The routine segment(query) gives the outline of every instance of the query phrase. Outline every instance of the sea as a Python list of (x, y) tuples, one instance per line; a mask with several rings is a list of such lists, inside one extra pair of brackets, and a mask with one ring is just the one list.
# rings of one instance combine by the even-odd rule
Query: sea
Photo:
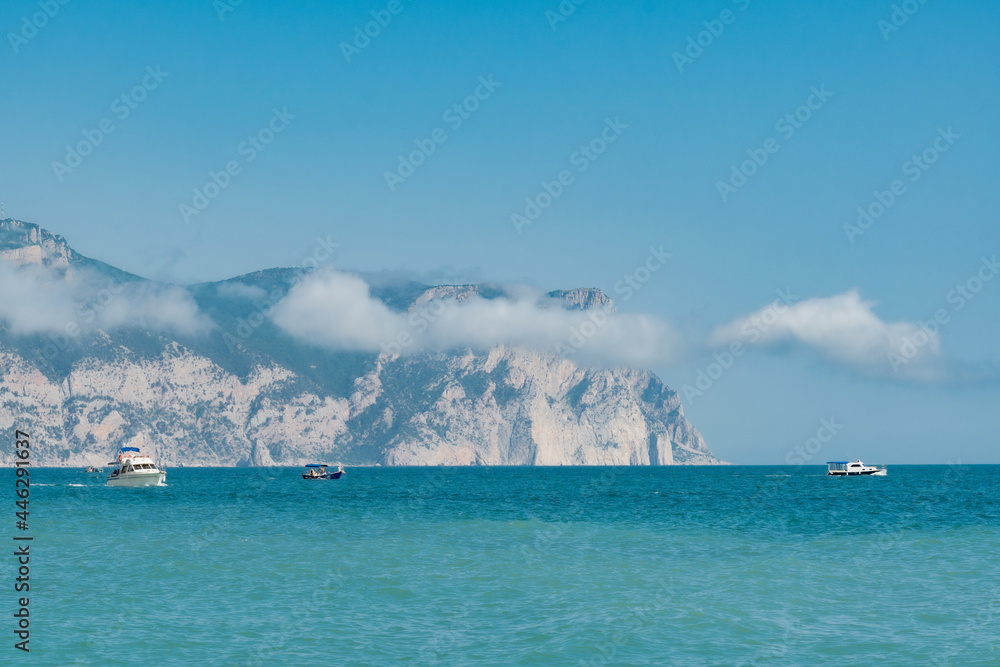
[[(1, 665), (1000, 665), (1000, 466), (889, 466), (888, 477), (830, 478), (823, 466), (352, 468), (339, 480), (307, 481), (293, 468), (170, 468), (164, 487), (111, 488), (79, 469), (32, 469), (28, 529), (15, 529), (14, 471), (1, 470), (8, 518), (6, 557), (1, 560)], [(30, 593), (13, 592), (18, 569), (13, 536), (30, 536)], [(15, 648), (20, 596), (29, 597), (30, 653)]]

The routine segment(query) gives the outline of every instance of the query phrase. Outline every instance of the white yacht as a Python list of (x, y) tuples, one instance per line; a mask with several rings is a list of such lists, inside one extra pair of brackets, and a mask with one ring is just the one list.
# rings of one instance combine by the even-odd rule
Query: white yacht
[(142, 454), (137, 447), (123, 447), (118, 451), (117, 460), (112, 461), (107, 464), (111, 469), (106, 479), (107, 486), (136, 487), (155, 486), (161, 484), (165, 479), (166, 472), (159, 469), (151, 458)]
[(837, 476), (857, 476), (862, 475), (883, 476), (887, 475), (887, 466), (865, 465), (860, 459), (854, 462), (844, 461), (831, 461), (827, 462), (828, 470), (828, 475)]

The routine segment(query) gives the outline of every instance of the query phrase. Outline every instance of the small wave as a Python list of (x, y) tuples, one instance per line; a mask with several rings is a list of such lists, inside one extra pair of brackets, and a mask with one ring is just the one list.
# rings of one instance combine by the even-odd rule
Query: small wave
[(35, 483), (30, 486), (37, 487), (41, 487), (56, 486), (55, 484), (45, 483)]
[(791, 475), (789, 474), (768, 474), (770, 475), (766, 475), (766, 477), (791, 477)]
[(72, 487), (85, 487), (90, 485), (81, 484), (78, 484), (70, 483), (71, 484), (67, 484), (67, 486)]

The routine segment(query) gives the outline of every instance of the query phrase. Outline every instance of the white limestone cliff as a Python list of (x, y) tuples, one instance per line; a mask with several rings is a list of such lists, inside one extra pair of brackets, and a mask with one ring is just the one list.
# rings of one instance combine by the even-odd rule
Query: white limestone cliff
[[(287, 350), (277, 338), (269, 349), (251, 336), (226, 338), (228, 347), (131, 325), (78, 337), (50, 363), (40, 352), (52, 348), (52, 339), (12, 334), (0, 318), (0, 430), (22, 429), (33, 436), (33, 464), (43, 466), (102, 465), (118, 446), (139, 446), (169, 466), (297, 465), (322, 459), (350, 464), (413, 465), (658, 465), (718, 463), (697, 431), (684, 417), (678, 396), (649, 371), (585, 367), (553, 353), (503, 346), (477, 352), (467, 349), (400, 356), (372, 355), (345, 376), (346, 388), (324, 382), (308, 350)], [(8, 219), (0, 222), (0, 262), (16, 267), (33, 264), (60, 280), (71, 280), (75, 271), (122, 272), (73, 252), (65, 240), (34, 225)], [(407, 308), (418, 309), (437, 299), (492, 298), (503, 293), (497, 286), (417, 286)], [(548, 293), (555, 307), (613, 312), (614, 304), (598, 289), (577, 289)], [(329, 357), (323, 372), (337, 373), (341, 357)], [(279, 269), (255, 275), (260, 282), (280, 279)], [(233, 302), (212, 302), (233, 309)]]

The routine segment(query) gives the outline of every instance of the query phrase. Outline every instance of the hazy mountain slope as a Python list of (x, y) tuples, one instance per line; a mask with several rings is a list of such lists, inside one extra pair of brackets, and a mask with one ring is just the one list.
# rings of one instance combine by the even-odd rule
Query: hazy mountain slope
[[(270, 269), (225, 281), (180, 288), (149, 281), (77, 254), (63, 239), (29, 223), (0, 220), (0, 265), (43, 271), (54, 286), (71, 285), (76, 306), (68, 321), (79, 324), (79, 332), (69, 336), (59, 330), (17, 331), (0, 318), (0, 428), (28, 430), (36, 439), (36, 465), (99, 465), (115, 446), (138, 444), (173, 465), (282, 465), (327, 458), (349, 464), (420, 465), (525, 465), (717, 463), (698, 432), (683, 416), (678, 396), (650, 372), (626, 369), (586, 368), (553, 354), (503, 346), (481, 351), (427, 352), (408, 355), (332, 352), (295, 341), (267, 318), (270, 307), (284, 296), (299, 274), (295, 269)], [(86, 315), (102, 305), (110, 310), (122, 294), (163, 296), (197, 305), (198, 330), (183, 331), (154, 320), (108, 319), (114, 326), (101, 327), (101, 312), (88, 328)], [(493, 285), (430, 286), (409, 282), (373, 288), (372, 294), (397, 312), (422, 307), (437, 298), (503, 297), (503, 288)], [(571, 310), (614, 306), (599, 290), (578, 289), (549, 293)], [(124, 283), (130, 288), (105, 297)]]

